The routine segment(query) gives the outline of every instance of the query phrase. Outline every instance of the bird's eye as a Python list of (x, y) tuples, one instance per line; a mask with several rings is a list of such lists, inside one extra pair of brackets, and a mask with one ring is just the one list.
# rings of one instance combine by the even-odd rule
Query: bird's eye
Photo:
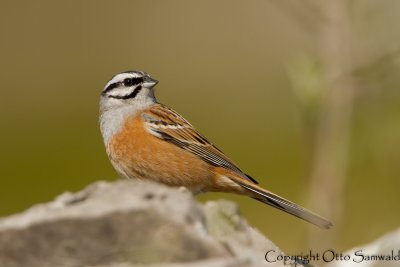
[(137, 77), (135, 78), (127, 78), (123, 80), (123, 82), (124, 86), (128, 87), (134, 85), (136, 85), (142, 83), (144, 79), (141, 77)]
[(123, 82), (124, 86), (132, 86), (133, 82), (134, 81), (130, 78), (125, 78)]

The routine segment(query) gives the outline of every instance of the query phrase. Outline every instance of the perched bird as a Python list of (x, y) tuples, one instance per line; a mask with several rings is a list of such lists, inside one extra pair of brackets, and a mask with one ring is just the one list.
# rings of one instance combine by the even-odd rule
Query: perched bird
[(107, 153), (113, 166), (120, 176), (127, 178), (135, 178), (159, 182), (172, 186), (185, 187), (194, 193), (207, 192), (228, 192), (248, 196), (283, 211), (323, 228), (328, 228), (332, 225), (329, 221), (302, 207), (258, 186), (257, 181), (245, 173), (220, 150), (200, 134), (196, 130), (190, 123), (175, 111), (157, 102), (154, 92), (154, 86), (159, 82), (143, 71), (128, 71), (116, 75), (107, 83), (100, 96), (100, 126)]

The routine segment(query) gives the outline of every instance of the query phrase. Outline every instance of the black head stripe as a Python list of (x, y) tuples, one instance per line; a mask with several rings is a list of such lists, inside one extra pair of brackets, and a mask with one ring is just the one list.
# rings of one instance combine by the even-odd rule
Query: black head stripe
[(142, 83), (143, 83), (144, 79), (143, 77), (134, 77), (136, 78), (132, 78), (132, 81), (134, 85), (136, 85)]
[(135, 98), (137, 94), (141, 91), (142, 87), (140, 86), (139, 86), (133, 90), (130, 94), (122, 96), (116, 96), (110, 95), (107, 97), (118, 99), (125, 99), (123, 100)]
[(108, 86), (107, 87), (107, 88), (103, 90), (102, 94), (104, 95), (108, 92), (112, 90), (117, 87), (119, 87), (117, 86), (121, 83), (113, 83)]

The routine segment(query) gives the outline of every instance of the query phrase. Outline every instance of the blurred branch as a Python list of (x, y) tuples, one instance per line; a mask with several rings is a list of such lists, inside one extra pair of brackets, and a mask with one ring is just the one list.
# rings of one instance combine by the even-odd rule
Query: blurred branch
[(270, 3), (274, 4), (285, 16), (294, 22), (294, 24), (298, 25), (306, 32), (313, 33), (318, 30), (318, 26), (324, 19), (322, 12), (320, 7), (313, 2), (309, 0), (298, 1), (294, 0), (295, 1), (277, 0), (271, 0)]
[[(325, 216), (332, 220), (335, 226), (335, 232), (339, 230), (342, 222), (343, 198), (343, 193), (346, 182), (349, 142), (353, 104), (353, 96), (355, 89), (355, 82), (351, 73), (342, 76), (343, 70), (353, 70), (352, 56), (351, 29), (348, 19), (347, 8), (344, 0), (325, 1), (322, 9), (326, 19), (320, 26), (320, 50), (325, 71), (324, 75), (319, 116), (317, 124), (314, 157), (311, 175), (311, 187), (310, 202), (315, 210), (322, 211)], [(310, 234), (311, 246), (321, 248), (334, 246), (336, 236), (331, 231), (321, 240), (314, 235)]]
[[(378, 91), (383, 88), (393, 87), (397, 87), (397, 82), (387, 78), (391, 76), (396, 77), (398, 72), (398, 65), (396, 65), (396, 60), (398, 60), (400, 56), (400, 49), (398, 49), (393, 51), (387, 52), (363, 64), (353, 68), (350, 72), (350, 74), (343, 74), (342, 76), (350, 75), (357, 79), (362, 86), (359, 87), (364, 89), (362, 91), (358, 90), (356, 92), (357, 95), (361, 95), (367, 93), (371, 91)], [(340, 77), (335, 81), (332, 82), (340, 81), (342, 77)], [(390, 83), (394, 83), (391, 86)]]
[[(344, 0), (322, 2), (319, 6), (303, 8), (298, 12), (296, 5), (288, 6), (286, 1), (272, 2), (278, 6), (294, 21), (307, 30), (315, 30), (319, 37), (319, 42), (318, 46), (320, 54), (315, 58), (308, 56), (299, 58), (288, 66), (290, 78), (293, 82), (294, 92), (301, 106), (301, 112), (308, 150), (313, 152), (312, 159), (309, 202), (311, 207), (333, 221), (335, 227), (331, 232), (324, 234), (324, 240), (319, 239), (314, 231), (309, 233), (310, 247), (326, 248), (334, 246), (341, 228), (344, 205), (344, 191), (347, 181), (349, 146), (352, 127), (352, 118), (355, 94), (365, 93), (368, 88), (379, 88), (383, 86), (384, 77), (397, 70), (396, 65), (400, 56), (400, 48), (384, 53), (380, 56), (372, 57), (369, 53), (362, 57), (363, 62), (357, 64), (353, 62), (354, 53), (360, 53), (360, 49), (353, 44), (352, 39), (354, 34), (349, 14), (350, 14), (351, 3)], [(303, 20), (312, 9), (316, 9), (313, 19)], [(320, 22), (314, 22), (319, 18)], [(357, 90), (362, 87), (362, 91)]]
[[(352, 69), (350, 74), (344, 74), (341, 76), (346, 75), (351, 75), (357, 77), (368, 75), (368, 73), (374, 72), (378, 69), (382, 69), (381, 68), (385, 69), (389, 62), (393, 62), (396, 58), (400, 57), (400, 46), (398, 49), (385, 53), (374, 59), (370, 62), (365, 64), (365, 63), (358, 67), (357, 66)], [(340, 76), (338, 80), (340, 80)]]

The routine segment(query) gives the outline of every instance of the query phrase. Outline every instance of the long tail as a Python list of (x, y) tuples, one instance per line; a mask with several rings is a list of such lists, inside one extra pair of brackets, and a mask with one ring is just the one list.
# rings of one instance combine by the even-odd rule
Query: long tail
[(252, 198), (264, 203), (295, 216), (324, 229), (329, 229), (332, 225), (332, 223), (326, 219), (298, 205), (277, 195), (270, 192), (254, 184), (249, 183), (240, 178), (230, 177), (232, 180), (247, 190)]

